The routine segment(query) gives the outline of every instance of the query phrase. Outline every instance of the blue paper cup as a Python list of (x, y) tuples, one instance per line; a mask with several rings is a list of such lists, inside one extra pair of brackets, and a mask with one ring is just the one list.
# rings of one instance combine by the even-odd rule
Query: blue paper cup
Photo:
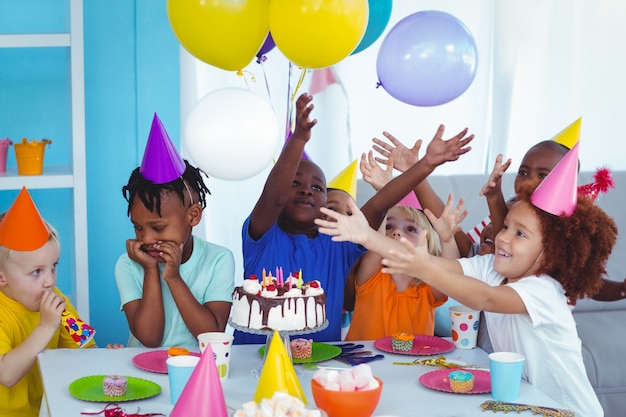
[(492, 398), (497, 401), (504, 401), (508, 402), (517, 400), (519, 395), (524, 361), (525, 356), (514, 352), (494, 352), (489, 355), (490, 364), (491, 392)]
[(168, 372), (169, 384), (170, 390), (171, 404), (174, 405), (178, 399), (197, 364), (200, 359), (198, 356), (185, 355), (181, 356), (170, 357), (166, 361)]

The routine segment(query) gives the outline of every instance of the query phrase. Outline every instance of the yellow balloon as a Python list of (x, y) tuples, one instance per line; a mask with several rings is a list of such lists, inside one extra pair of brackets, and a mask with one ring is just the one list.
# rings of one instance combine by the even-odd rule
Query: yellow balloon
[(368, 0), (271, 0), (269, 11), (269, 28), (276, 45), (281, 52), (291, 61), (298, 66), (311, 69), (327, 67), (337, 63), (347, 57), (356, 49), (365, 33), (369, 17), (369, 9)]
[(170, 24), (181, 45), (192, 55), (206, 63), (225, 70), (233, 71), (242, 69), (250, 63), (264, 42), (268, 34), (269, 26), (268, 16), (270, 0), (167, 0), (167, 11)]

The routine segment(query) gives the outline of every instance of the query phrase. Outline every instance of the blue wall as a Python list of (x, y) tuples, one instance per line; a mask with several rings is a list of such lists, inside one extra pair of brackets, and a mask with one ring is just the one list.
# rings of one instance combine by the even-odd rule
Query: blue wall
[[(125, 240), (134, 236), (130, 222), (126, 214), (127, 206), (121, 192), (132, 170), (140, 164), (154, 112), (159, 115), (174, 142), (180, 145), (179, 66), (178, 43), (168, 23), (165, 0), (84, 0), (84, 17), (87, 197), (90, 301), (90, 323), (97, 331), (96, 341), (101, 346), (110, 343), (127, 343), (128, 326), (120, 304), (114, 277), (114, 266), (117, 259), (125, 250)], [(69, 79), (67, 74), (68, 48), (30, 48), (0, 49), (0, 138), (9, 137), (13, 140), (51, 138), (54, 142), (46, 149), (45, 165), (69, 164), (70, 159)], [(22, 0), (0, 2), (0, 33), (60, 32), (69, 31), (69, 18), (66, 0)], [(73, 234), (73, 225), (68, 212), (72, 206), (72, 190), (32, 190), (31, 194), (43, 216), (60, 231), (62, 246), (58, 285), (64, 292), (71, 293), (71, 278), (74, 255), (70, 241)], [(5, 211), (17, 195), (17, 191), (0, 191), (0, 211)], [(15, 158), (11, 149), (7, 165), (15, 167)]]

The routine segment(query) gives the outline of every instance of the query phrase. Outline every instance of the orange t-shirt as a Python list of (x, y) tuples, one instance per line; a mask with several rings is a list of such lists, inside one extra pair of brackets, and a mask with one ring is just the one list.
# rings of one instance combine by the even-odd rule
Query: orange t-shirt
[(382, 273), (380, 268), (366, 283), (356, 286), (356, 294), (355, 307), (350, 327), (345, 340), (374, 340), (391, 335), (396, 332), (433, 335), (434, 329), (435, 308), (447, 302), (447, 297), (440, 300), (436, 300), (429, 285), (410, 286), (401, 292), (397, 292), (395, 284), (390, 275)]

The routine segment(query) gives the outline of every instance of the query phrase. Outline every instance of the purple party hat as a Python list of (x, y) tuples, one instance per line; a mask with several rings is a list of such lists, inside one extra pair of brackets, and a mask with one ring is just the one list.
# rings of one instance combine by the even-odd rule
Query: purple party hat
[(156, 184), (164, 184), (173, 181), (184, 174), (186, 166), (184, 161), (176, 149), (169, 136), (156, 113), (155, 113), (140, 169), (140, 172), (144, 178)]

